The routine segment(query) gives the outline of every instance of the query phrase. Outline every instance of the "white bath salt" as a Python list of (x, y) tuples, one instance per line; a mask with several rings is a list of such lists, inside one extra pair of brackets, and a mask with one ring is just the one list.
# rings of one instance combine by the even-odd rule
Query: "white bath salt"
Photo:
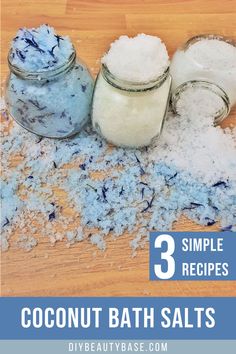
[[(195, 115), (196, 119), (199, 117), (209, 117), (213, 123), (213, 118), (211, 117), (215, 117), (221, 112), (222, 106), (222, 99), (217, 95), (213, 92), (202, 87), (192, 87), (190, 84), (185, 91), (180, 94), (179, 98), (176, 104), (176, 110), (179, 115), (187, 116), (187, 117)], [(205, 123), (201, 118), (201, 125)]]
[[(138, 148), (150, 145), (153, 139), (161, 133), (163, 122), (167, 108), (171, 82), (171, 78), (168, 72), (169, 60), (165, 45), (161, 41), (158, 37), (141, 34), (133, 38), (122, 36), (112, 44), (110, 49), (106, 55), (102, 59), (103, 66), (97, 80), (93, 98), (92, 111), (92, 121), (94, 129), (109, 142), (115, 145), (123, 147)], [(109, 72), (105, 69), (107, 65)]]
[(156, 79), (161, 75), (162, 75), (169, 65), (169, 57), (164, 43), (158, 37), (144, 34), (139, 34), (132, 38), (124, 35), (112, 43), (108, 52), (102, 59), (102, 63), (106, 65), (111, 73), (119, 79), (134, 82), (148, 82)]
[(170, 72), (172, 76), (172, 88), (173, 92), (182, 84), (192, 80), (199, 81), (205, 81), (220, 87), (227, 95), (229, 99), (231, 108), (236, 102), (236, 47), (233, 43), (229, 43), (220, 37), (204, 36), (195, 41), (194, 37), (187, 47), (183, 49), (177, 50), (172, 59), (170, 68)]
[(115, 145), (125, 147), (139, 147), (148, 146), (154, 137), (160, 134), (162, 125), (166, 110), (171, 82), (170, 75), (161, 86), (155, 89), (142, 92), (126, 92), (109, 85), (102, 75), (99, 75), (94, 93), (93, 110), (92, 118), (94, 127), (102, 136)]
[(194, 60), (201, 64), (205, 69), (220, 69), (224, 68), (231, 69), (236, 69), (236, 47), (224, 41), (217, 39), (211, 38), (213, 39), (206, 39), (198, 41), (194, 44), (189, 47), (187, 51), (188, 55)]
[[(181, 106), (182, 116), (173, 116), (170, 114), (164, 127), (162, 135), (151, 154), (150, 159), (167, 164), (173, 165), (178, 169), (184, 171), (208, 186), (213, 186), (219, 183), (227, 187), (228, 181), (235, 184), (236, 180), (236, 129), (231, 129), (224, 130), (218, 126), (216, 127), (213, 126), (213, 118), (209, 116), (201, 116), (195, 112), (195, 106), (191, 105), (185, 114)], [(214, 107), (217, 108), (217, 101)], [(208, 112), (210, 111), (211, 107), (209, 107)]]

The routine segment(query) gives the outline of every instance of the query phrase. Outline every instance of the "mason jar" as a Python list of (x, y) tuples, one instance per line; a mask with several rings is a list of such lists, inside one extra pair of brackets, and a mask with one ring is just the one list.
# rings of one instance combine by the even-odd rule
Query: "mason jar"
[(15, 66), (11, 63), (10, 52), (8, 58), (8, 62), (10, 70), (10, 74), (8, 77), (6, 87), (6, 101), (9, 112), (13, 119), (24, 128), (31, 132), (44, 137), (55, 138), (65, 138), (78, 133), (90, 117), (91, 102), (93, 89), (93, 81), (92, 77), (84, 63), (79, 59), (76, 60), (76, 52), (74, 49), (72, 54), (64, 64), (56, 68), (38, 72), (29, 72)]
[(95, 130), (110, 143), (122, 147), (138, 148), (148, 146), (152, 142), (154, 138), (158, 137), (161, 133), (165, 117), (167, 112), (170, 93), (171, 82), (171, 78), (169, 74), (169, 68), (159, 77), (155, 80), (148, 82), (144, 82), (138, 83), (126, 81), (117, 78), (110, 72), (104, 63), (101, 68), (96, 81), (92, 105), (92, 123)]
[[(236, 46), (233, 40), (217, 35), (200, 35), (192, 38), (187, 41), (184, 46), (176, 51), (172, 59), (170, 67), (170, 73), (172, 77), (172, 92), (171, 99), (173, 110), (176, 111), (177, 103), (181, 96), (185, 94), (189, 88), (201, 88), (215, 94), (221, 101), (221, 109), (216, 113), (215, 120), (215, 125), (221, 121), (228, 115), (231, 108), (236, 102)], [(207, 41), (214, 40), (226, 43), (233, 48), (229, 47), (232, 55), (234, 50), (234, 60), (232, 60), (232, 64), (227, 62), (227, 53), (218, 50), (218, 56), (221, 56), (219, 61), (217, 55), (211, 58), (212, 52), (207, 50), (207, 42), (206, 43), (206, 50), (200, 53), (196, 51), (196, 55), (191, 54), (190, 48), (194, 46), (198, 41)], [(226, 59), (226, 64), (222, 65), (222, 56)], [(214, 63), (210, 65), (211, 59)]]

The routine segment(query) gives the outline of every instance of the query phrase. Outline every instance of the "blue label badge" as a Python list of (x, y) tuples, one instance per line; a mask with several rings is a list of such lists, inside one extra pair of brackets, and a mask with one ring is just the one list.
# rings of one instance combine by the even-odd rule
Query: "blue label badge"
[(236, 280), (236, 265), (235, 258), (236, 240), (235, 233), (229, 232), (152, 232), (150, 236), (150, 280)]

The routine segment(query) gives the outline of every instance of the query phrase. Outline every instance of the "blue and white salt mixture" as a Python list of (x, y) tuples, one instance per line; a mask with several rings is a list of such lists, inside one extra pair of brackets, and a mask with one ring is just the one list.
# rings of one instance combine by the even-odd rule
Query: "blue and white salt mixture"
[[(2, 213), (1, 217), (2, 235), (1, 243), (3, 250), (7, 250), (11, 242), (11, 235), (17, 235), (17, 246), (29, 250), (37, 244), (37, 235), (46, 235), (52, 243), (65, 238), (68, 245), (88, 239), (100, 249), (106, 249), (106, 238), (110, 236), (117, 237), (127, 231), (134, 236), (130, 244), (134, 250), (148, 239), (148, 234), (151, 229), (169, 231), (182, 214), (199, 224), (209, 227), (217, 223), (222, 231), (236, 231), (236, 128), (223, 129), (212, 125), (219, 108), (218, 98), (210, 93), (196, 90), (193, 94), (181, 96), (176, 107), (178, 114), (169, 113), (161, 137), (149, 147), (141, 150), (111, 147), (87, 125), (84, 130), (70, 139), (54, 140), (35, 136), (11, 121), (2, 100), (2, 174), (1, 191)], [(22, 79), (12, 73), (7, 99), (11, 115), (17, 114), (22, 124), (32, 130), (39, 130), (42, 135), (55, 135), (55, 128), (59, 136), (69, 135), (85, 122), (92, 88), (92, 81), (85, 67), (77, 63), (73, 69), (61, 77), (49, 82), (42, 80), (32, 81)], [(38, 72), (47, 72), (48, 67), (56, 69), (64, 63), (74, 49), (68, 39), (56, 35), (50, 27), (45, 25), (35, 30), (21, 29), (12, 44), (11, 63), (23, 70)], [(54, 190), (65, 193), (66, 197), (61, 198)], [(67, 207), (71, 209), (70, 217), (66, 211)]]
[[(236, 231), (236, 129), (213, 127), (209, 109), (201, 116), (193, 110), (175, 116), (169, 114), (161, 139), (153, 146), (142, 150), (127, 150), (120, 148), (112, 148), (87, 126), (80, 134), (70, 139), (62, 140), (41, 139), (27, 132), (16, 124), (11, 127), (11, 122), (5, 110), (3, 110), (2, 141), (3, 150), (2, 169), (2, 249), (8, 249), (11, 235), (18, 234), (18, 246), (30, 250), (37, 242), (37, 234), (48, 236), (51, 242), (66, 238), (68, 245), (88, 238), (101, 249), (106, 248), (106, 238), (110, 235), (117, 237), (127, 231), (134, 235), (131, 246), (134, 250), (148, 238), (148, 231), (153, 229), (170, 230), (174, 222), (183, 214), (199, 224), (209, 226), (218, 223), (221, 230)], [(54, 192), (55, 187), (67, 193), (67, 207), (72, 207), (76, 216), (64, 216), (64, 206)], [(21, 156), (13, 167), (11, 161), (16, 154)], [(32, 233), (29, 235), (28, 224)], [(24, 238), (25, 233), (29, 238)]]
[(79, 59), (75, 59), (76, 54), (73, 45), (68, 37), (63, 37), (55, 33), (54, 29), (47, 25), (43, 25), (38, 28), (29, 29), (23, 28), (19, 30), (16, 36), (13, 40), (9, 56), (9, 64), (11, 72), (8, 80), (6, 94), (6, 101), (11, 115), (17, 122), (30, 131), (42, 136), (62, 138), (70, 136), (80, 131), (90, 116), (90, 109), (93, 87), (93, 80), (85, 65)]

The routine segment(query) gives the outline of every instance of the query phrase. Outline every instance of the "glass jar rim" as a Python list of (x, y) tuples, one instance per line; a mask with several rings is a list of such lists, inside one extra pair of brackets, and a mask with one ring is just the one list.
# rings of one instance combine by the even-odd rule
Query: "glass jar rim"
[(155, 79), (147, 82), (137, 82), (125, 80), (119, 78), (112, 73), (108, 68), (106, 64), (102, 63), (101, 72), (105, 80), (114, 87), (117, 88), (121, 90), (132, 92), (141, 92), (151, 90), (157, 88), (162, 85), (163, 82), (165, 81), (169, 74), (169, 65), (163, 73)]
[(182, 47), (183, 50), (185, 51), (193, 44), (199, 41), (204, 39), (217, 40), (223, 41), (235, 47), (236, 47), (236, 41), (233, 39), (229, 37), (216, 34), (212, 34), (208, 33), (210, 34), (201, 34), (194, 36), (187, 40), (187, 41)]
[(31, 72), (18, 67), (18, 66), (12, 64), (11, 61), (10, 56), (12, 49), (9, 51), (7, 59), (8, 60), (8, 64), (10, 71), (14, 73), (16, 75), (24, 79), (35, 80), (45, 80), (56, 77), (61, 74), (67, 72), (72, 66), (75, 62), (76, 58), (76, 51), (73, 45), (73, 50), (71, 54), (66, 61), (62, 64), (54, 68), (38, 71)]
[(174, 113), (178, 114), (177, 109), (177, 103), (179, 99), (181, 94), (189, 88), (192, 87), (199, 87), (205, 89), (207, 89), (214, 93), (219, 97), (222, 99), (222, 104), (223, 102), (222, 108), (219, 112), (214, 118), (214, 125), (218, 124), (227, 117), (230, 111), (230, 101), (228, 96), (224, 90), (222, 88), (215, 84), (207, 81), (201, 80), (191, 80), (185, 82), (178, 86), (171, 96), (171, 103)]

